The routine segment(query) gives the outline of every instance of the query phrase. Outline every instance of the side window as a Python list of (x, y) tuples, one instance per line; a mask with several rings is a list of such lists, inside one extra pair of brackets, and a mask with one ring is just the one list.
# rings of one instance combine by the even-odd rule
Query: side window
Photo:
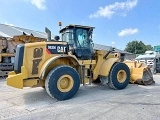
[(62, 40), (68, 42), (69, 42), (69, 38), (67, 33), (64, 33), (62, 36)]
[(73, 33), (71, 32), (67, 32), (63, 34), (62, 35), (62, 40), (69, 43), (73, 43), (72, 42), (74, 38), (73, 37)]

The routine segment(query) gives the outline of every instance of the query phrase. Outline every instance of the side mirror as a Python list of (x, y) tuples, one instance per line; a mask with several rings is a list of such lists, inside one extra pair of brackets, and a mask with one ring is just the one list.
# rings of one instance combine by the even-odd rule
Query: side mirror
[(54, 36), (54, 39), (57, 41), (61, 40), (60, 39), (60, 37), (58, 36)]

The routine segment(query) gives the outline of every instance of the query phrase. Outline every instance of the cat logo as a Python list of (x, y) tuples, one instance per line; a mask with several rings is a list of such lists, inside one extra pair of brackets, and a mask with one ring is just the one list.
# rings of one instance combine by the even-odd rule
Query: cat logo
[(60, 54), (67, 53), (67, 48), (66, 50), (67, 46), (68, 45), (56, 44), (50, 44), (52, 45), (47, 45), (47, 49), (46, 50), (48, 54)]
[(57, 52), (66, 52), (66, 47), (64, 46), (57, 46)]

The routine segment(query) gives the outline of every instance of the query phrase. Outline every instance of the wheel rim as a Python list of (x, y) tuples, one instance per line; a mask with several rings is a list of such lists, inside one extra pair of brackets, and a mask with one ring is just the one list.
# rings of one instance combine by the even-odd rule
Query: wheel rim
[(61, 76), (58, 80), (57, 84), (57, 88), (62, 92), (67, 92), (71, 90), (73, 86), (74, 82), (72, 77), (68, 75), (65, 75)]
[(125, 71), (124, 70), (120, 70), (117, 74), (117, 79), (119, 83), (123, 83), (126, 79), (127, 75)]

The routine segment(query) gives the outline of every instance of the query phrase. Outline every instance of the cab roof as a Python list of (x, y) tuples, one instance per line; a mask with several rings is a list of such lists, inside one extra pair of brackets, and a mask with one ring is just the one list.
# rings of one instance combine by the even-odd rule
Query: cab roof
[(60, 30), (60, 33), (66, 30), (66, 29), (75, 28), (81, 28), (90, 29), (94, 29), (95, 27), (86, 26), (78, 25), (73, 25), (71, 24), (65, 27)]

